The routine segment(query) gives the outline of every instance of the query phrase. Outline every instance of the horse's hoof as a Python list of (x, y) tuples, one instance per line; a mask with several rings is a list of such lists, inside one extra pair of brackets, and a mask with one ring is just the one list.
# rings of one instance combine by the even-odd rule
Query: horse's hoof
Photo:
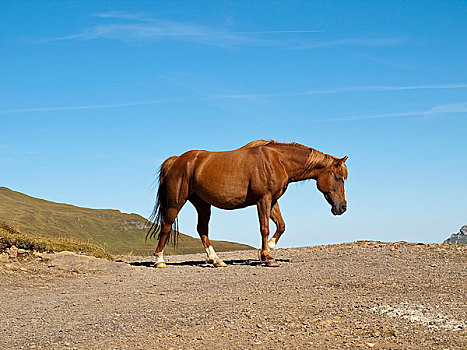
[(279, 267), (280, 265), (276, 260), (272, 259), (270, 260), (266, 260), (265, 262), (265, 266), (270, 267)]
[(228, 265), (224, 262), (221, 260), (214, 262), (214, 267), (227, 267)]
[(155, 265), (156, 268), (167, 268), (167, 264), (166, 266), (165, 262), (157, 262)]

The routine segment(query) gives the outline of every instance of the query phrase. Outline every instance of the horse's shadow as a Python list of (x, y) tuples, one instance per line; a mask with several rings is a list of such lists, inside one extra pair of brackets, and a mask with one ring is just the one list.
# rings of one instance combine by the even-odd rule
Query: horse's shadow
[[(166, 266), (189, 266), (205, 268), (214, 268), (214, 266), (202, 260), (190, 260), (192, 261), (170, 262), (166, 262)], [(237, 265), (256, 266), (263, 265), (259, 260), (247, 259), (232, 259), (223, 261), (228, 265)], [(146, 261), (140, 262), (136, 261), (127, 263), (132, 266), (138, 266), (142, 267), (155, 268), (155, 261)], [(277, 262), (286, 262), (286, 263), (290, 262), (290, 259), (276, 259)]]

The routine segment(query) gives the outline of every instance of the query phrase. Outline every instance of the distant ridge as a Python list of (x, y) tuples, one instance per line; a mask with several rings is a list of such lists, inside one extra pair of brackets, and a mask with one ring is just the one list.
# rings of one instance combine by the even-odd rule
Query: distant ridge
[[(149, 240), (145, 242), (146, 231), (145, 227), (146, 219), (137, 214), (129, 214), (111, 209), (92, 209), (61, 203), (57, 203), (33, 197), (4, 187), (0, 187), (0, 220), (18, 228), (22, 231), (31, 234), (44, 237), (62, 237), (71, 238), (104, 246), (110, 254), (119, 255), (129, 254), (138, 255), (152, 255), (155, 248), (156, 240)], [(165, 250), (165, 254), (184, 254), (205, 252), (199, 239), (181, 233), (179, 243), (176, 248), (168, 244)], [(253, 249), (247, 245), (223, 241), (212, 241), (216, 251), (227, 251)]]

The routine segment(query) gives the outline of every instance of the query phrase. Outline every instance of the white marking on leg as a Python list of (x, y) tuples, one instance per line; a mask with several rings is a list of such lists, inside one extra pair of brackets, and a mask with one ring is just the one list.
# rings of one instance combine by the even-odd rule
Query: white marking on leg
[(271, 248), (271, 250), (275, 248), (276, 244), (276, 239), (277, 238), (273, 237), (268, 241), (268, 246), (270, 250)]
[(221, 260), (217, 255), (213, 247), (211, 246), (207, 247), (209, 248), (205, 248), (207, 256), (207, 262), (214, 263), (212, 262), (216, 262), (220, 260)]
[(206, 258), (207, 263), (213, 263), (214, 267), (225, 267), (227, 266), (217, 255), (212, 246), (207, 247), (209, 248), (205, 248), (207, 256), (207, 260)]
[(158, 253), (157, 252), (155, 253), (156, 259), (156, 264), (159, 263), (163, 263), (165, 262), (163, 256), (163, 251), (162, 251)]

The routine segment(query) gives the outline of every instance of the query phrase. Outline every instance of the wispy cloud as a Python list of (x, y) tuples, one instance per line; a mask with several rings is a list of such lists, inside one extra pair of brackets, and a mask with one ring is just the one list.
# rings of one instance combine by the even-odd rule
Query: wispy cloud
[(316, 120), (310, 122), (317, 123), (335, 122), (348, 121), (355, 121), (375, 119), (383, 119), (396, 118), (409, 117), (426, 116), (433, 115), (450, 114), (467, 113), (467, 101), (463, 102), (448, 104), (439, 105), (423, 111), (414, 111), (402, 112), (390, 113), (367, 115), (357, 116), (353, 116), (338, 118), (332, 118), (328, 119)]
[[(110, 11), (106, 13), (102, 13), (91, 15), (95, 17), (106, 18), (120, 19), (127, 20), (133, 20), (143, 22), (154, 22), (155, 20), (151, 18), (148, 14), (144, 13), (130, 13), (122, 11)], [(232, 32), (239, 34), (277, 34), (300, 33), (320, 33), (325, 32), (325, 29), (320, 29), (318, 30), (275, 30), (253, 31), (246, 31)]]
[(104, 104), (85, 105), (67, 106), (36, 107), (26, 108), (6, 109), (0, 110), (0, 114), (21, 113), (36, 112), (59, 111), (85, 110), (92, 109), (102, 109), (124, 107), (136, 106), (147, 105), (151, 105), (172, 102), (168, 100), (153, 100), (151, 101), (130, 102), (126, 103)]
[(108, 18), (129, 20), (144, 21), (150, 20), (150, 16), (148, 14), (144, 13), (131, 13), (124, 11), (107, 11), (109, 12), (92, 14), (91, 16), (93, 17)]
[(291, 92), (282, 92), (266, 94), (257, 93), (247, 94), (249, 93), (241, 94), (234, 94), (214, 95), (215, 98), (235, 99), (270, 98), (290, 97), (299, 96), (317, 95), (326, 94), (333, 94), (369, 91), (392, 91), (415, 90), (426, 90), (449, 89), (454, 89), (467, 88), (467, 83), (459, 83), (455, 84), (438, 84), (416, 85), (399, 86), (379, 85), (354, 86), (337, 88), (316, 90), (310, 90)]
[(259, 31), (251, 31), (235, 32), (233, 33), (248, 34), (280, 34), (299, 33), (322, 33), (326, 31), (327, 30), (321, 29), (323, 30), (279, 30)]
[(313, 41), (301, 44), (293, 47), (293, 49), (311, 49), (328, 47), (351, 46), (395, 46), (400, 44), (404, 42), (405, 40), (396, 36), (395, 38), (349, 38), (333, 40)]
[[(283, 92), (267, 94), (255, 93), (257, 94), (233, 94), (215, 95), (193, 98), (184, 98), (164, 99), (141, 101), (117, 103), (65, 106), (54, 106), (6, 109), (0, 110), (0, 114), (45, 112), (102, 109), (128, 107), (148, 105), (153, 105), (178, 102), (186, 102), (203, 100), (205, 101), (237, 99), (253, 99), (270, 98), (295, 97), (312, 95), (331, 94), (347, 93), (363, 91), (396, 91), (411, 90), (454, 89), (467, 88), (467, 83), (458, 83), (456, 84), (411, 85), (405, 86), (386, 86), (382, 85), (346, 87), (320, 90), (314, 90), (298, 92)], [(455, 105), (441, 105), (428, 114), (441, 113), (452, 113), (446, 106), (454, 107), (457, 111), (459, 106)], [(427, 112), (414, 112), (417, 113), (427, 114)], [(366, 116), (362, 119), (369, 119)], [(393, 115), (394, 118), (399, 115)], [(387, 115), (380, 115), (384, 117)]]
[(428, 114), (447, 113), (456, 113), (467, 112), (467, 101), (463, 102), (448, 104), (439, 105), (430, 109)]
[(250, 45), (273, 46), (283, 45), (288, 41), (283, 38), (277, 40), (271, 37), (271, 35), (286, 34), (299, 34), (320, 33), (325, 30), (320, 29), (247, 31), (229, 31), (222, 28), (215, 28), (203, 25), (155, 19), (145, 14), (135, 14), (118, 11), (111, 12), (91, 15), (91, 16), (113, 21), (112, 23), (105, 23), (96, 25), (88, 28), (80, 32), (61, 37), (46, 39), (42, 42), (70, 40), (83, 40), (106, 39), (125, 41), (152, 41), (166, 39), (193, 42), (215, 46), (227, 46)]
[(70, 40), (87, 40), (104, 39), (131, 42), (166, 40), (176, 40), (221, 47), (252, 46), (262, 46), (281, 47), (295, 49), (311, 49), (327, 47), (348, 46), (394, 46), (404, 41), (400, 38), (350, 38), (327, 40), (317, 40), (308, 34), (315, 34), (324, 33), (326, 29), (312, 28), (293, 29), (289, 28), (269, 29), (252, 31), (228, 30), (222, 27), (213, 27), (197, 24), (163, 20), (153, 18), (146, 14), (137, 14), (120, 11), (109, 12), (91, 15), (107, 22), (87, 28), (80, 32), (60, 37), (41, 40), (44, 42)]
[(43, 40), (45, 41), (84, 40), (106, 39), (130, 42), (136, 42), (153, 41), (166, 39), (198, 43), (201, 44), (221, 47), (247, 45), (275, 46), (283, 44), (283, 42), (268, 38), (261, 38), (250, 36), (240, 33), (215, 30), (206, 27), (195, 25), (164, 21), (153, 21), (150, 23), (144, 23), (128, 24), (122, 23), (98, 25), (78, 33), (67, 36)]
[(401, 61), (401, 59), (396, 59), (390, 56), (385, 55), (382, 57), (374, 54), (370, 54), (361, 50), (355, 50), (354, 48), (346, 47), (344, 52), (352, 57), (373, 61), (381, 65), (404, 70), (413, 70), (418, 68), (411, 63), (405, 61)]

